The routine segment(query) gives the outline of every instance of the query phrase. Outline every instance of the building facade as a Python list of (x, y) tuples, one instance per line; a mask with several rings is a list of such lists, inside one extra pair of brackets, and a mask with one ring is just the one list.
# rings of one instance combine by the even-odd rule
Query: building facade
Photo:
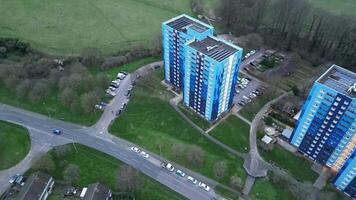
[(184, 14), (179, 16), (162, 23), (162, 43), (163, 55), (165, 70), (165, 81), (169, 83), (173, 86), (182, 90), (183, 90), (184, 78), (184, 47), (187, 42), (195, 39), (200, 40), (204, 39), (208, 36), (212, 36), (214, 32), (214, 28), (187, 15)]
[[(343, 174), (342, 171), (351, 158), (356, 147), (356, 138), (355, 134), (356, 126), (356, 90), (355, 86), (356, 80), (356, 74), (336, 65), (332, 65), (319, 79), (316, 80), (306, 101), (302, 109), (300, 118), (298, 120), (295, 128), (290, 139), (290, 143), (298, 148), (298, 151), (317, 163), (328, 167), (335, 173)], [(356, 166), (351, 164), (351, 168), (356, 168)], [(355, 169), (353, 169), (353, 176), (355, 176)], [(340, 178), (345, 177), (340, 174)]]
[(339, 190), (343, 192), (354, 199), (356, 199), (356, 156), (356, 151), (354, 150), (352, 154), (341, 169), (335, 178), (333, 182), (334, 186)]
[(209, 121), (213, 121), (219, 117), (223, 113), (230, 109), (233, 104), (234, 89), (236, 84), (242, 55), (242, 49), (217, 38), (212, 36), (210, 36), (202, 40), (197, 40), (187, 43), (184, 53), (185, 55), (185, 74), (183, 95), (184, 97), (184, 104)]

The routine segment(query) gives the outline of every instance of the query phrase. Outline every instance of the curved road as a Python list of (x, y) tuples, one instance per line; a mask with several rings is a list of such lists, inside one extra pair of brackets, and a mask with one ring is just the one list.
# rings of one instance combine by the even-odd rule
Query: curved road
[[(30, 152), (23, 161), (11, 168), (0, 172), (0, 194), (4, 192), (9, 186), (8, 180), (14, 173), (23, 173), (31, 166), (30, 163), (36, 155), (47, 152), (55, 146), (71, 143), (78, 143), (98, 150), (112, 156), (137, 169), (143, 173), (187, 198), (195, 200), (210, 200), (218, 197), (213, 189), (207, 192), (189, 182), (186, 178), (182, 178), (160, 167), (161, 162), (165, 160), (157, 155), (151, 153), (150, 159), (145, 159), (132, 152), (130, 148), (133, 144), (115, 136), (108, 134), (107, 129), (110, 123), (115, 117), (111, 111), (116, 111), (111, 109), (117, 109), (120, 104), (128, 99), (123, 95), (131, 81), (129, 76), (124, 83), (121, 89), (119, 87), (119, 94), (113, 100), (99, 121), (94, 126), (90, 127), (81, 126), (74, 124), (54, 119), (35, 113), (3, 104), (0, 104), (0, 120), (6, 121), (21, 125), (27, 128), (30, 133), (32, 146)], [(185, 170), (186, 173), (206, 182), (212, 187), (217, 184), (215, 181), (186, 169)], [(162, 62), (157, 62), (145, 66), (136, 71), (132, 76), (137, 77), (137, 74), (144, 75), (156, 65)], [(64, 132), (60, 135), (56, 135), (52, 134), (52, 128), (59, 128)]]

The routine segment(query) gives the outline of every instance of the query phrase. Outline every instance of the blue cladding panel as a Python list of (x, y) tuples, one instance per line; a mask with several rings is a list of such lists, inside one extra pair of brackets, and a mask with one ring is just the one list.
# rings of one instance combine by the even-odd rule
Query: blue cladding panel
[(355, 179), (356, 173), (356, 168), (355, 170), (356, 162), (356, 151), (354, 151), (352, 155), (350, 157), (346, 162), (337, 175), (333, 180), (333, 184), (338, 190), (342, 191), (349, 196), (353, 198), (356, 198), (356, 177)]

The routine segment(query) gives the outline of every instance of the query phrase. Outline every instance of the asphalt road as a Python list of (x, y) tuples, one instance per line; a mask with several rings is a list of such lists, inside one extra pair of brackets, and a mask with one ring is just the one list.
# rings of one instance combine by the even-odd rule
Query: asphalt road
[[(115, 118), (112, 114), (110, 109), (118, 109), (117, 106), (122, 104), (120, 103), (126, 99), (121, 94), (127, 90), (127, 88), (130, 83), (130, 77), (127, 77), (127, 81), (123, 83), (123, 88), (109, 107), (97, 124), (91, 127), (85, 127), (50, 118), (42, 115), (6, 105), (0, 103), (0, 120), (7, 121), (21, 125), (27, 128), (30, 132), (32, 144), (30, 153), (24, 160), (14, 167), (8, 170), (0, 172), (0, 193), (5, 191), (9, 186), (8, 179), (16, 173), (23, 173), (30, 167), (30, 163), (35, 155), (41, 152), (45, 153), (53, 147), (59, 145), (70, 143), (77, 143), (82, 144), (100, 151), (112, 156), (134, 167), (143, 173), (189, 199), (198, 200), (212, 199), (217, 197), (213, 189), (208, 192), (189, 182), (186, 178), (182, 178), (160, 167), (161, 160), (164, 160), (156, 155), (151, 154), (149, 159), (142, 158), (130, 150), (132, 144), (122, 139), (116, 137), (109, 134), (105, 134), (110, 122)], [(60, 135), (52, 135), (52, 128), (58, 128), (64, 132)], [(195, 174), (192, 172), (186, 171), (187, 174)], [(209, 179), (204, 177), (205, 181)]]

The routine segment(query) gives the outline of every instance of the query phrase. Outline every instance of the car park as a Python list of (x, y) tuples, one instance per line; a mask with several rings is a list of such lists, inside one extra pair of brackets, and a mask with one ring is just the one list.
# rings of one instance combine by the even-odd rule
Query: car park
[(63, 132), (59, 129), (53, 129), (52, 132), (54, 134), (59, 135)]
[(185, 173), (182, 171), (178, 169), (177, 171), (176, 169), (176, 174), (182, 177), (185, 177)]
[(135, 147), (132, 147), (130, 148), (133, 152), (138, 153), (140, 152), (139, 148)]
[(144, 151), (142, 151), (141, 150), (140, 155), (145, 158), (149, 158), (149, 154)]
[(199, 182), (198, 186), (202, 188), (206, 191), (208, 191), (206, 192), (210, 191), (210, 187), (204, 183), (200, 182)]
[(198, 181), (194, 178), (190, 176), (187, 177), (187, 178), (191, 183), (196, 184), (197, 184)]
[(165, 162), (161, 163), (161, 167), (162, 167), (172, 172), (173, 172), (175, 168), (174, 168), (172, 164), (168, 163), (163, 163)]

